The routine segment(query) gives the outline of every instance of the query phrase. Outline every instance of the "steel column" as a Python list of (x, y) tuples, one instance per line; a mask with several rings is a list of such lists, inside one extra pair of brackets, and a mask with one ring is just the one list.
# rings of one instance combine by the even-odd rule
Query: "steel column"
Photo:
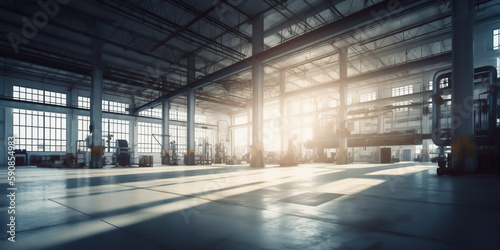
[[(252, 144), (251, 167), (265, 167), (264, 160), (263, 135), (263, 107), (264, 103), (263, 92), (264, 67), (263, 62), (253, 57), (252, 66), (252, 72), (253, 88), (252, 92), (253, 96), (252, 123)], [(263, 37), (263, 16), (259, 15), (252, 21), (252, 54), (255, 55), (263, 51), (264, 42)]]
[(162, 104), (162, 163), (163, 165), (168, 164), (170, 164), (170, 153), (169, 148), (170, 142), (169, 138), (170, 134), (169, 130), (170, 120), (169, 116), (170, 106), (170, 100), (164, 100)]
[[(67, 131), (66, 130), (67, 149), (66, 149), (68, 153), (76, 153), (77, 149), (76, 147), (76, 143), (78, 139), (78, 116), (75, 111), (76, 110), (72, 110), (71, 114), (67, 115), (66, 123)], [(78, 92), (76, 91), (72, 91), (67, 94), (67, 103), (69, 103), (71, 107), (77, 107), (78, 105)]]
[(473, 56), (473, 39), (474, 35), (473, 30), (475, 15), (475, 1), (470, 0), (466, 1), (452, 1), (452, 110), (453, 114), (452, 119), (452, 149), (451, 153), (452, 159), (452, 166), (455, 170), (462, 171), (471, 171), (475, 170), (475, 149), (474, 126), (473, 103), (473, 77), (474, 73)]
[[(7, 154), (8, 150), (8, 141), (9, 143), (8, 137), (13, 136), (17, 136), (12, 134), (12, 122), (13, 118), (12, 113), (12, 108), (2, 107), (0, 109), (0, 149), (2, 153), (0, 155), (0, 166), (8, 166), (8, 158)], [(12, 87), (9, 88), (8, 84), (5, 76), (0, 76), (0, 82), (2, 87), (0, 87), (0, 96), (8, 96), (12, 97), (12, 94), (7, 95), (12, 92)], [(7, 112), (8, 109), (11, 112)]]
[(337, 153), (337, 158), (336, 160), (337, 164), (348, 164), (347, 153), (347, 136), (346, 132), (347, 130), (346, 126), (347, 112), (347, 84), (347, 78), (348, 52), (347, 48), (341, 48), (339, 52), (339, 101), (338, 118), (337, 116), (338, 124), (337, 131), (339, 139), (339, 149)]
[(280, 137), (281, 141), (281, 158), (283, 158), (287, 149), (286, 146), (286, 141), (287, 143), (286, 137), (287, 133), (286, 128), (286, 99), (285, 92), (286, 82), (285, 73), (284, 71), (280, 71), (280, 77), (279, 75), (280, 85), (280, 95), (279, 99), (280, 105), (280, 129), (281, 133)]
[[(195, 165), (195, 147), (196, 149), (195, 140), (195, 89), (187, 90), (187, 147), (188, 151), (187, 160), (187, 165)], [(193, 82), (195, 78), (195, 60), (194, 56), (189, 56), (188, 59), (187, 68), (188, 72), (187, 77), (187, 85)]]
[[(92, 146), (91, 155), (90, 168), (102, 168), (103, 147), (102, 142), (102, 99), (103, 77), (102, 55), (103, 43), (97, 36), (92, 39), (92, 86), (90, 100), (90, 125), (92, 128)], [(96, 34), (100, 34), (98, 24), (95, 27)]]

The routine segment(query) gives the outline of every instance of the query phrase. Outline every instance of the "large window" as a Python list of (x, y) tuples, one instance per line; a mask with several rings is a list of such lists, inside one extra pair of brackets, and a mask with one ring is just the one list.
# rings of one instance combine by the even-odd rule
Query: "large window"
[[(198, 145), (203, 145), (204, 142), (207, 142), (212, 145), (216, 144), (214, 136), (215, 135), (215, 131), (211, 129), (199, 128), (195, 128), (195, 144)], [(202, 152), (196, 152), (197, 154)]]
[[(129, 104), (111, 101), (106, 100), (102, 100), (102, 111), (105, 112), (128, 114)], [(90, 109), (90, 99), (89, 97), (85, 97), (79, 96), (78, 99), (78, 108), (86, 109)], [(160, 119), (161, 117), (161, 110), (160, 112)]]
[(338, 105), (338, 100), (331, 97), (329, 97), (328, 100), (328, 107), (333, 108), (333, 107), (337, 107)]
[(500, 49), (500, 29), (495, 29), (493, 32), (493, 49), (496, 50)]
[(248, 138), (248, 129), (247, 127), (243, 127), (241, 128), (235, 128), (234, 131), (234, 136), (235, 140), (233, 140), (235, 145), (234, 146), (235, 154), (241, 157), (247, 153), (249, 149)]
[(111, 101), (103, 100), (102, 103), (102, 111), (107, 112), (119, 113), (128, 114), (129, 104)]
[[(393, 107), (394, 106), (406, 106), (410, 104), (410, 101), (402, 101), (404, 102), (400, 102), (394, 103)], [(395, 109), (395, 111), (407, 111), (410, 109), (407, 107), (403, 107)]]
[(181, 126), (171, 125), (169, 126), (170, 134), (170, 142), (175, 141), (178, 155), (182, 155), (187, 154), (187, 144), (186, 146), (187, 138), (187, 130), (185, 126)]
[(162, 118), (162, 107), (160, 106), (155, 108), (149, 109), (139, 112), (139, 116), (149, 117), (154, 118)]
[(392, 89), (392, 95), (393, 97), (398, 96), (406, 95), (414, 93), (413, 92), (413, 85), (406, 85), (408, 86), (404, 86), (393, 88)]
[(498, 57), (497, 60), (497, 77), (499, 77), (500, 79), (500, 57)]
[[(117, 120), (113, 119), (103, 118), (102, 127), (102, 137), (106, 143), (108, 135), (114, 135), (110, 142), (110, 149), (106, 149), (106, 152), (113, 152), (115, 145), (115, 140), (118, 139), (127, 140), (128, 143), (130, 143), (129, 132), (129, 121)], [(88, 135), (90, 135), (89, 128), (90, 122), (90, 118), (87, 116), (78, 116), (78, 140), (85, 140)], [(107, 147), (107, 142), (106, 145), (102, 145)], [(130, 144), (129, 147), (133, 147)]]
[(42, 103), (49, 104), (65, 106), (66, 104), (66, 94), (36, 89), (17, 86), (13, 86), (13, 98), (16, 100), (20, 100), (25, 101)]
[[(161, 153), (161, 147), (159, 143), (163, 143), (162, 140), (162, 125), (153, 123), (138, 122), (138, 153)], [(153, 134), (156, 138), (156, 141), (153, 136)]]
[(361, 94), (360, 97), (360, 102), (365, 102), (372, 101), (376, 99), (376, 92), (370, 92), (372, 93)]
[(115, 140), (119, 139), (124, 140), (125, 140), (129, 143), (129, 147), (133, 147), (130, 144), (129, 131), (129, 121), (119, 120), (113, 119), (103, 118), (102, 133), (102, 137), (106, 139), (108, 135), (113, 135), (113, 138), (110, 143), (110, 147), (111, 149), (115, 148)]
[(181, 121), (187, 121), (187, 113), (182, 111), (174, 110), (171, 109), (169, 112), (171, 121), (172, 120)]
[(78, 96), (78, 108), (86, 109), (90, 109), (90, 98), (86, 97)]
[(234, 124), (236, 125), (240, 125), (248, 123), (248, 115), (246, 114), (243, 114), (235, 116), (234, 120)]
[(89, 131), (90, 119), (88, 116), (78, 116), (78, 140), (85, 140), (90, 133)]
[[(307, 113), (314, 112), (316, 109), (316, 103), (314, 99), (315, 98), (308, 98), (304, 100), (303, 99), (301, 103), (302, 113)], [(270, 113), (271, 112), (266, 112), (266, 108), (264, 111), (264, 116), (266, 113)]]
[[(274, 105), (270, 106), (265, 106), (265, 107), (263, 111), (263, 119), (265, 120), (278, 118), (280, 117), (279, 108), (278, 106)], [(305, 110), (304, 106), (303, 108), (303, 112), (312, 112), (309, 110)]]
[(13, 123), (14, 135), (17, 139), (17, 144), (19, 149), (24, 149), (28, 151), (36, 151), (59, 152), (66, 151), (66, 115), (57, 113), (35, 111), (18, 109), (13, 109)]

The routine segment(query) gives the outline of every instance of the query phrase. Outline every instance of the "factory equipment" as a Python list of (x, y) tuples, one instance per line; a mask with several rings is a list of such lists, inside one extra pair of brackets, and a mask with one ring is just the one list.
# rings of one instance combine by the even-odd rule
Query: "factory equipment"
[(109, 134), (105, 137), (107, 138), (105, 142), (106, 144), (103, 143), (103, 145), (107, 145), (106, 146), (104, 150), (104, 156), (105, 162), (104, 160), (103, 165), (115, 165), (115, 163), (113, 160), (113, 154), (111, 146), (111, 142), (114, 136), (110, 134)]
[[(474, 116), (474, 143), (458, 141), (476, 147), (469, 150), (475, 153), (474, 161), (478, 164), (474, 172), (490, 174), (500, 174), (500, 169), (499, 148), (500, 144), (499, 131), (498, 95), (499, 89), (496, 67), (488, 66), (474, 69), (474, 83), (473, 104), (474, 108), (473, 112)], [(452, 94), (453, 82), (452, 75), (450, 70), (437, 71), (433, 78), (432, 119), (432, 141), (439, 147), (439, 151), (438, 155), (435, 159), (438, 163), (437, 175), (465, 173), (461, 170), (451, 167), (451, 154), (445, 154), (445, 150), (452, 145), (452, 125), (460, 121), (461, 117), (453, 117), (452, 112), (453, 97)], [(462, 152), (457, 152), (457, 157), (464, 157)], [(457, 140), (461, 138), (454, 138)]]
[(276, 152), (270, 151), (272, 152), (266, 152), (265, 155), (265, 159), (264, 159), (266, 164), (279, 164), (279, 156)]
[(76, 143), (76, 155), (77, 163), (87, 165), (87, 164), (90, 160), (90, 151), (88, 147), (87, 146), (87, 140), (78, 140)]
[[(158, 140), (156, 136), (160, 136), (162, 137), (161, 140), (164, 141), (169, 141), (167, 140), (162, 140), (166, 137), (170, 137), (170, 135), (164, 135), (156, 134), (152, 134), (152, 136), (155, 140), (160, 146), (161, 150), (161, 164), (164, 165), (175, 165), (177, 164), (176, 161), (171, 161), (170, 153), (169, 148), (165, 149), (164, 145)], [(171, 143), (169, 143), (169, 146), (173, 144)]]
[(28, 161), (28, 155), (26, 150), (24, 149), (15, 149), (14, 152), (14, 154), (16, 166), (22, 166), (27, 165)]
[(215, 144), (215, 155), (214, 162), (215, 164), (219, 164), (226, 163), (227, 159), (227, 155), (226, 154), (227, 150), (223, 142), (218, 142), (220, 143)]
[(40, 156), (36, 155), (32, 155), (30, 160), (32, 165), (37, 165), (37, 167), (42, 168), (81, 168), (85, 166), (85, 164), (83, 163), (78, 163), (76, 158), (74, 154), (70, 153), (67, 153), (63, 155), (42, 155)]
[(173, 141), (171, 143), (170, 141), (171, 158), (169, 161), (170, 163), (168, 164), (173, 165), (177, 165), (178, 160), (176, 143), (177, 142)]
[(205, 165), (211, 165), (212, 163), (212, 145), (208, 143), (206, 139), (204, 139), (202, 143), (197, 145), (197, 149), (196, 151), (201, 153), (202, 154), (196, 155), (196, 164)]
[(295, 147), (294, 138), (289, 138), (288, 143), (288, 150), (286, 155), (282, 158), (280, 162), (280, 166), (297, 166), (297, 162), (296, 158)]
[(139, 158), (139, 167), (153, 167), (153, 156), (149, 155), (150, 156), (142, 155)]
[(121, 140), (117, 139), (115, 143), (116, 151), (113, 155), (114, 160), (116, 167), (123, 166), (131, 166), (131, 155), (132, 151), (131, 150), (128, 146), (128, 142), (125, 140)]
[(236, 165), (241, 164), (241, 159), (240, 159), (235, 155), (231, 156), (233, 157), (228, 157), (226, 163), (228, 165)]
[[(88, 135), (85, 140), (77, 140), (76, 143), (76, 163), (81, 164), (87, 165), (90, 163), (91, 157), (91, 149), (93, 145), (92, 140), (92, 136)], [(103, 155), (102, 162), (103, 166), (109, 163), (109, 156)], [(103, 138), (102, 143), (102, 145), (105, 145), (105, 141)]]

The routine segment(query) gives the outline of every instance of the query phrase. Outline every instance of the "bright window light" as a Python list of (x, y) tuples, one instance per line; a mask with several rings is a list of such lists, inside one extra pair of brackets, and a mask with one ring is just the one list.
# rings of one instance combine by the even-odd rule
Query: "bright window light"
[(372, 93), (361, 94), (360, 97), (360, 102), (365, 102), (372, 101), (376, 99), (376, 92), (370, 92)]
[(13, 86), (13, 96), (15, 100), (19, 100), (31, 102), (43, 103), (64, 106), (66, 106), (66, 94), (53, 92), (17, 86)]
[(493, 31), (493, 49), (496, 50), (500, 49), (500, 29), (497, 29)]
[(24, 149), (28, 151), (62, 152), (66, 151), (66, 114), (17, 109), (13, 109), (13, 125), (14, 135), (17, 140), (16, 146), (20, 149)]

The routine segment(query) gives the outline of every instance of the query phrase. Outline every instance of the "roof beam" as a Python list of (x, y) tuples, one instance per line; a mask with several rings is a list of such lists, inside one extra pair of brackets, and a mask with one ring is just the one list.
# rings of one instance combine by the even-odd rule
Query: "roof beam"
[[(348, 77), (345, 81), (350, 84), (363, 81), (386, 76), (389, 75), (399, 73), (404, 71), (413, 70), (441, 63), (451, 63), (451, 51), (443, 54), (435, 56), (430, 57), (423, 59), (385, 68), (379, 70), (373, 71), (359, 75)], [(335, 86), (341, 82), (337, 80), (332, 82), (324, 84), (314, 86), (286, 93), (286, 97), (297, 95), (303, 95), (303, 94), (322, 90), (326, 87), (330, 87)]]
[(223, 69), (208, 75), (182, 88), (162, 96), (148, 103), (137, 108), (134, 112), (139, 112), (158, 105), (164, 100), (168, 100), (176, 97), (191, 89), (195, 89), (212, 84), (213, 82), (242, 72), (251, 69), (251, 62), (254, 58), (265, 63), (269, 62), (294, 53), (307, 49), (307, 47), (322, 43), (334, 38), (362, 28), (370, 24), (384, 21), (390, 17), (400, 14), (404, 11), (416, 9), (434, 3), (434, 1), (424, 0), (419, 1), (405, 0), (399, 1), (399, 5), (395, 6), (392, 0), (386, 0), (326, 25), (262, 52), (256, 55), (236, 63)]

